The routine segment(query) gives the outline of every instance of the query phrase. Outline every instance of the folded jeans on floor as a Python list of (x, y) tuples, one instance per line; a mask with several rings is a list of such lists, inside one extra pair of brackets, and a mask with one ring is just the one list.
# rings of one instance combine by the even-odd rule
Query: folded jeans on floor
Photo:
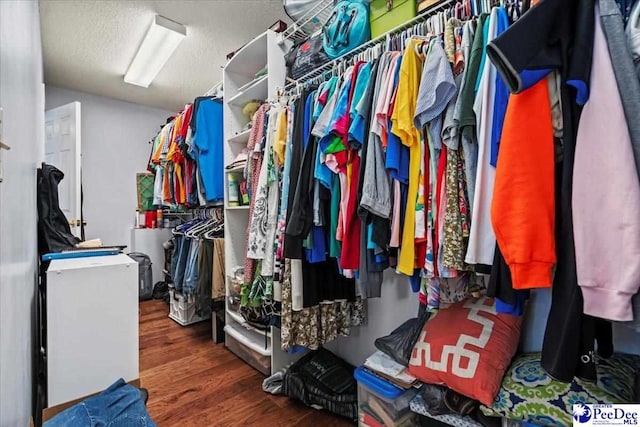
[(125, 383), (124, 379), (120, 379), (98, 395), (89, 398), (67, 409), (43, 424), (43, 427), (64, 427), (68, 426), (87, 427), (100, 427), (104, 426), (115, 427), (156, 427), (155, 423), (151, 420), (141, 396), (140, 390)]

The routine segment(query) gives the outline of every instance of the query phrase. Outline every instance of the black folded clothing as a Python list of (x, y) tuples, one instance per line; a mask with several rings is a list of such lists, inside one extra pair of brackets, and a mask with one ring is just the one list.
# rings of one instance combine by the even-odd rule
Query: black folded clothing
[(310, 352), (295, 363), (285, 372), (283, 387), (284, 394), (309, 406), (319, 406), (331, 412), (356, 421), (358, 416), (357, 399), (357, 384), (353, 376), (354, 367), (349, 364), (326, 349), (321, 349)]
[(308, 380), (316, 383), (327, 392), (338, 394), (346, 392), (350, 388), (355, 387), (355, 381), (353, 376), (354, 368), (328, 350), (322, 348), (305, 356), (299, 362), (299, 373)]

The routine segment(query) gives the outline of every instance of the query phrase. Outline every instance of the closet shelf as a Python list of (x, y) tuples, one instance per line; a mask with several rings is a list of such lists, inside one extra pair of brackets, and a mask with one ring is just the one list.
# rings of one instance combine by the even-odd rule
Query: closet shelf
[(242, 206), (227, 206), (226, 209), (229, 210), (233, 210), (248, 211), (250, 207), (249, 205), (246, 205)]
[(263, 356), (270, 357), (271, 355), (271, 345), (269, 342), (266, 349), (264, 345), (264, 335), (261, 336), (251, 331), (246, 329), (242, 326), (226, 325), (224, 328), (225, 333), (229, 335), (246, 347), (255, 352)]
[(225, 67), (226, 72), (246, 76), (252, 76), (263, 67), (267, 62), (267, 49), (269, 33), (273, 31), (268, 31), (261, 34), (245, 45), (235, 53), (233, 57), (228, 61)]
[(254, 100), (265, 100), (268, 96), (268, 74), (255, 80), (246, 88), (229, 99), (228, 103), (233, 106), (242, 108), (248, 102)]
[[(246, 329), (251, 330), (260, 334), (264, 338), (265, 331), (259, 329), (254, 327), (245, 321), (245, 319), (239, 314), (233, 310), (232, 310), (227, 307), (227, 313), (235, 322), (239, 324)], [(266, 332), (268, 338), (271, 339), (271, 331)]]
[(225, 167), (225, 172), (226, 174), (239, 173), (244, 173), (245, 167), (244, 165), (240, 165), (242, 166), (238, 166), (231, 169), (226, 169)]
[(229, 143), (236, 144), (246, 145), (248, 142), (251, 132), (251, 128), (248, 129), (237, 134), (229, 138), (228, 141)]

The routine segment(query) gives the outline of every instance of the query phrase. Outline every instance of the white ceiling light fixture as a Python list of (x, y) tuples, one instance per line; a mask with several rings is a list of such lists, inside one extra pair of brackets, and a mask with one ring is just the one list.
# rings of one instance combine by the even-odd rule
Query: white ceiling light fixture
[(127, 83), (148, 88), (151, 83), (155, 78), (177, 48), (180, 43), (186, 36), (186, 27), (183, 25), (158, 15), (156, 15), (124, 77), (124, 81)]

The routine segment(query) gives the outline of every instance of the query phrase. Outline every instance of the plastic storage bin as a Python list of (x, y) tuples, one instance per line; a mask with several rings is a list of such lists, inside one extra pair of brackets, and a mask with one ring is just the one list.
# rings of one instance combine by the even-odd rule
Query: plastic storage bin
[(138, 252), (133, 252), (128, 254), (128, 256), (138, 263), (139, 281), (138, 289), (139, 291), (139, 300), (142, 301), (151, 299), (153, 295), (153, 290), (154, 282), (153, 284), (152, 263), (150, 257), (146, 254)]
[(196, 313), (195, 300), (193, 296), (188, 297), (170, 288), (169, 292), (170, 300), (170, 310), (169, 317), (181, 325), (185, 326), (205, 320), (209, 319), (209, 316), (205, 317), (198, 316)]
[(384, 426), (405, 427), (416, 426), (418, 422), (416, 414), (410, 411), (410, 402), (419, 391), (413, 388), (405, 390), (379, 377), (360, 366), (355, 370), (354, 375), (358, 383), (358, 404), (359, 426), (364, 427), (375, 427)]
[(417, 12), (416, 0), (373, 0), (370, 5), (370, 15), (371, 39), (375, 38), (400, 25), (410, 20), (416, 16)]
[(271, 375), (271, 348), (269, 343), (263, 346), (256, 343), (255, 337), (251, 337), (257, 332), (250, 331), (245, 329), (241, 326), (233, 325), (227, 325), (224, 327), (225, 337), (225, 347), (227, 348), (257, 370), (265, 375)]

